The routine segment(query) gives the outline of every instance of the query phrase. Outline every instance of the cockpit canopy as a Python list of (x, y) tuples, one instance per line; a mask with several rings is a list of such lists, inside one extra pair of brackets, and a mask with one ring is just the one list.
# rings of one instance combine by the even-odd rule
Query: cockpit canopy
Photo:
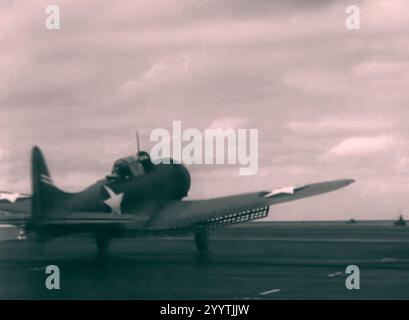
[(109, 178), (114, 179), (122, 179), (127, 180), (141, 176), (142, 176), (153, 168), (153, 164), (148, 153), (143, 151), (139, 151), (136, 156), (131, 156), (119, 159), (115, 162), (110, 175)]

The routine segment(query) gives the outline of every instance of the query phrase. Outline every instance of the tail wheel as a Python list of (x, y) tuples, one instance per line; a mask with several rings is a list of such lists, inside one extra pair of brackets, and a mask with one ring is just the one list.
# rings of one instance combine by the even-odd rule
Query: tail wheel
[(195, 232), (195, 243), (197, 251), (201, 254), (205, 254), (208, 252), (209, 248), (208, 234), (207, 230), (202, 229)]

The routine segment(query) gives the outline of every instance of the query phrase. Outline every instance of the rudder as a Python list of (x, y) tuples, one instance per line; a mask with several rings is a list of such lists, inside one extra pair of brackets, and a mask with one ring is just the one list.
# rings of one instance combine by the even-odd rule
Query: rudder
[(31, 155), (31, 168), (32, 190), (31, 219), (34, 223), (45, 218), (47, 213), (52, 208), (54, 201), (66, 195), (66, 193), (57, 188), (52, 180), (44, 157), (39, 147), (34, 146)]

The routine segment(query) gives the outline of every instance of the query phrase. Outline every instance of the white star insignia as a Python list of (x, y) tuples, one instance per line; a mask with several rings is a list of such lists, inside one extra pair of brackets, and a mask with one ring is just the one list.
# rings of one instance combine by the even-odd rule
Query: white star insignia
[(112, 211), (113, 214), (122, 214), (121, 208), (121, 204), (124, 193), (115, 194), (109, 187), (105, 186), (104, 187), (109, 194), (109, 198), (105, 200), (104, 199), (104, 203), (110, 207)]
[(295, 190), (298, 187), (291, 186), (289, 187), (285, 187), (277, 189), (276, 189), (272, 191), (268, 194), (263, 197), (268, 198), (269, 198), (279, 194), (294, 194)]
[(29, 196), (18, 194), (20, 193), (13, 193), (1, 192), (0, 195), (0, 200), (6, 200), (12, 203), (15, 203), (17, 199), (22, 198), (26, 198)]

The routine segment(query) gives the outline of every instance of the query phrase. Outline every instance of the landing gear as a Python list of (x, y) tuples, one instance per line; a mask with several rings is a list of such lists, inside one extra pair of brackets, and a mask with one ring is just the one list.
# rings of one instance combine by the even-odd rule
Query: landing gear
[(111, 239), (102, 235), (97, 235), (96, 240), (97, 247), (98, 253), (98, 257), (102, 258), (107, 256), (109, 250)]
[(208, 234), (207, 230), (203, 229), (202, 229), (195, 232), (195, 243), (197, 251), (201, 254), (199, 255), (205, 255), (207, 254), (209, 249)]

